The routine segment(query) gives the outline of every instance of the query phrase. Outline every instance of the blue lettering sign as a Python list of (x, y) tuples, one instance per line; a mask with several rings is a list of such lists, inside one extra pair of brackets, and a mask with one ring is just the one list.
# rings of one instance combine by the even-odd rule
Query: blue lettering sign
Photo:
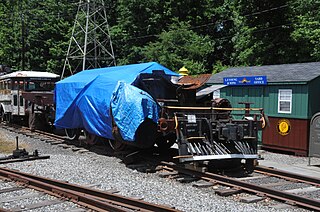
[(225, 86), (226, 85), (246, 85), (267, 85), (267, 77), (265, 76), (244, 76), (242, 77), (227, 77), (223, 78)]

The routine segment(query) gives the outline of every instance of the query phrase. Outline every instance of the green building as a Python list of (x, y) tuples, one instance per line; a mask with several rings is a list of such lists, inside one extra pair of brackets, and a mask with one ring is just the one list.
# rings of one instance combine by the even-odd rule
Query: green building
[[(250, 107), (259, 108), (264, 108), (265, 113), (269, 118), (269, 126), (264, 129), (262, 133), (262, 147), (268, 149), (280, 150), (294, 153), (297, 155), (307, 155), (309, 143), (309, 128), (310, 120), (315, 113), (320, 111), (320, 62), (314, 62), (310, 63), (303, 63), (275, 65), (247, 67), (230, 68), (211, 77), (207, 83), (215, 89), (220, 88), (213, 93), (213, 97), (227, 98), (231, 103), (233, 107), (243, 107), (238, 102), (249, 102), (253, 103)], [(230, 84), (230, 80), (238, 80)]]

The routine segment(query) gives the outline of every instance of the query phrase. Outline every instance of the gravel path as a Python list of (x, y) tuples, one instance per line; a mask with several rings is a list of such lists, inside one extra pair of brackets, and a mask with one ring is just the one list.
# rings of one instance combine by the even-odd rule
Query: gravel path
[[(118, 190), (121, 195), (133, 197), (140, 197), (147, 201), (172, 206), (180, 210), (189, 212), (198, 211), (204, 212), (221, 211), (278, 211), (280, 210), (265, 206), (267, 202), (261, 202), (254, 204), (249, 204), (237, 202), (234, 197), (221, 197), (214, 194), (212, 188), (202, 189), (192, 187), (192, 184), (183, 184), (170, 179), (160, 178), (156, 173), (150, 174), (142, 173), (128, 168), (117, 158), (100, 155), (93, 153), (77, 153), (70, 150), (48, 144), (41, 140), (19, 135), (19, 142), (27, 145), (27, 151), (32, 152), (37, 148), (42, 155), (50, 155), (50, 159), (10, 164), (5, 165), (8, 167), (17, 169), (21, 171), (56, 179), (68, 181), (72, 183), (84, 185), (97, 185), (94, 187), (105, 190), (110, 189)], [(5, 140), (14, 141), (16, 134), (0, 128), (0, 137)], [(265, 153), (265, 160), (271, 160), (273, 156)], [(280, 211), (304, 211), (306, 210), (296, 209), (286, 209)], [(304, 158), (294, 158), (298, 161), (302, 160), (304, 164)], [(283, 156), (283, 161), (288, 159), (288, 156)], [(275, 155), (275, 158), (279, 159), (279, 155)]]
[[(288, 165), (292, 165), (297, 166), (302, 165), (304, 166), (308, 164), (308, 157), (302, 157), (291, 155), (280, 154), (272, 153), (264, 150), (260, 152), (265, 161), (271, 161), (281, 163)], [(312, 159), (312, 163), (310, 164), (320, 165), (320, 158), (317, 158), (313, 157)], [(319, 169), (320, 171), (320, 168)]]

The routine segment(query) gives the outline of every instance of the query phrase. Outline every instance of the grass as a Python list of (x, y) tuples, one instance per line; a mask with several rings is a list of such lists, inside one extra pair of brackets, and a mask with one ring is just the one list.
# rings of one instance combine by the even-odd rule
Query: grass
[[(1, 132), (0, 133), (0, 153), (5, 154), (9, 154), (13, 152), (16, 148), (16, 140), (9, 140), (5, 133)], [(19, 142), (19, 148), (22, 149), (27, 147), (27, 145), (25, 144), (20, 144)]]

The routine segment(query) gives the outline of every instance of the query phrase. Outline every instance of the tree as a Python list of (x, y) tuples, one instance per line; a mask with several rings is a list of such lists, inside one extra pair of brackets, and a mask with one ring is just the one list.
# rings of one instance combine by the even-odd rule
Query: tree
[(177, 71), (182, 67), (185, 66), (192, 74), (196, 74), (208, 72), (206, 68), (207, 63), (208, 59), (212, 56), (213, 52), (213, 43), (208, 36), (201, 36), (196, 33), (190, 29), (190, 24), (183, 22), (178, 22), (171, 25), (168, 31), (165, 31), (160, 34), (159, 39), (155, 42), (151, 42), (146, 46), (141, 49), (144, 57), (144, 61), (154, 60), (160, 63)]
[(292, 16), (292, 21), (294, 29), (290, 36), (295, 40), (296, 44), (295, 52), (297, 56), (297, 61), (301, 62), (308, 61), (320, 61), (320, 2), (316, 0), (296, 0), (291, 4)]
[(238, 33), (232, 38), (235, 46), (235, 50), (233, 56), (233, 65), (245, 64), (248, 65), (263, 65), (272, 64), (287, 63), (292, 61), (292, 55), (293, 41), (290, 36), (292, 29), (288, 15), (289, 9), (287, 0), (239, 0), (237, 4), (237, 8), (239, 16), (236, 21), (236, 25)]
[(0, 23), (0, 63), (8, 66), (14, 68), (21, 67), (21, 56), (20, 52), (21, 46), (21, 25), (16, 22), (21, 23), (21, 17), (17, 16), (16, 13), (18, 6), (17, 2), (8, 0), (4, 0), (6, 1), (1, 1), (0, 6), (0, 17), (2, 21)]
[(1, 63), (4, 63), (18, 70), (24, 69), (27, 70), (38, 70), (49, 71), (57, 73), (61, 72), (63, 65), (62, 61), (65, 56), (69, 39), (69, 35), (76, 11), (76, 7), (66, 0), (62, 0), (58, 1), (54, 0), (27, 0), (29, 1), (23, 0), (19, 1), (6, 1), (0, 4), (0, 7), (6, 8), (1, 14), (2, 19), (8, 20), (8, 22), (2, 22), (0, 35), (4, 42), (1, 42), (0, 46), (2, 50), (0, 53), (1, 55)]

